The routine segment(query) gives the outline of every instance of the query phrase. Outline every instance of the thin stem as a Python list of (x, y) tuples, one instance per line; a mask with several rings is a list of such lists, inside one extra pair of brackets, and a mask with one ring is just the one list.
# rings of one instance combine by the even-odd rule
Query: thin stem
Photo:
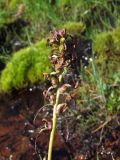
[(54, 139), (56, 130), (56, 124), (57, 120), (56, 109), (58, 105), (60, 96), (60, 92), (58, 88), (56, 98), (56, 102), (53, 109), (53, 125), (52, 130), (50, 136), (49, 144), (48, 155), (48, 160), (52, 160), (52, 151)]

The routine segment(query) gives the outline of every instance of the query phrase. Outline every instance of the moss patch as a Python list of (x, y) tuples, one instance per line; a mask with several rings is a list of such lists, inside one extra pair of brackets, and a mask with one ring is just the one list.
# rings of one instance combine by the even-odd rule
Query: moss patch
[(48, 57), (50, 53), (50, 49), (46, 47), (46, 42), (47, 41), (43, 40), (41, 42), (37, 44), (22, 50), (14, 54), (10, 61), (8, 63), (6, 67), (3, 71), (1, 77), (1, 89), (6, 92), (12, 90), (10, 89), (15, 88), (17, 89), (25, 87), (34, 83), (38, 81), (42, 81), (43, 79), (43, 73), (45, 72), (49, 72), (50, 70), (50, 64), (48, 58)]
[(113, 60), (118, 61), (120, 58), (120, 45), (119, 47), (120, 41), (120, 27), (119, 27), (115, 29), (111, 32), (112, 31), (106, 32), (101, 33), (96, 36), (94, 44), (94, 47), (95, 53), (96, 51), (99, 57), (99, 60), (102, 64), (103, 60), (110, 60), (115, 61)]
[(65, 28), (69, 33), (74, 35), (78, 35), (84, 32), (86, 28), (84, 24), (81, 22), (69, 22), (65, 23), (62, 27), (61, 25), (61, 28)]

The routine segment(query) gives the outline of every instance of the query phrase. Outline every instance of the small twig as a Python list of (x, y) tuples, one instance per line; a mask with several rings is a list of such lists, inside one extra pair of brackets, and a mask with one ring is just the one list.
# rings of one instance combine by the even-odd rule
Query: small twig
[(51, 106), (53, 106), (51, 104), (47, 104), (45, 105), (39, 109), (35, 115), (33, 120), (33, 124), (35, 124), (36, 119), (38, 115), (44, 107)]
[(79, 100), (79, 102), (87, 102), (89, 100)]
[(107, 120), (96, 129), (91, 132), (94, 133), (95, 133), (106, 126), (110, 121), (116, 118), (116, 115), (114, 115), (110, 117), (109, 116)]
[(99, 99), (103, 98), (103, 96), (99, 95), (100, 96), (93, 97), (92, 100)]
[(103, 134), (104, 128), (102, 128), (100, 133), (100, 137), (99, 146), (101, 143), (103, 138)]
[[(49, 130), (46, 125), (45, 123), (45, 127), (41, 127), (39, 133), (37, 137), (36, 135), (35, 142), (35, 151), (37, 154), (37, 140), (41, 133), (47, 130)], [(42, 159), (41, 156), (40, 158)]]
[(116, 117), (116, 121), (120, 127), (120, 123), (117, 116)]

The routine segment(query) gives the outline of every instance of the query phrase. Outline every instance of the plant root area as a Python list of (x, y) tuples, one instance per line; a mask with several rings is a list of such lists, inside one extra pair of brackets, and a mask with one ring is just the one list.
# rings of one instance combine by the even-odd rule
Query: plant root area
[[(29, 89), (25, 89), (18, 92), (14, 91), (11, 95), (1, 95), (0, 102), (0, 160), (34, 160), (47, 159), (47, 155), (50, 132), (47, 124), (50, 124), (52, 116), (52, 107), (45, 106), (43, 107), (44, 102), (42, 92), (39, 87), (35, 87), (30, 90)], [(112, 117), (105, 118), (104, 111), (99, 109), (99, 111), (94, 108), (92, 111), (89, 109), (79, 111), (76, 107), (57, 118), (57, 129), (53, 149), (53, 160), (108, 160), (120, 160), (120, 115), (116, 115)], [(98, 120), (91, 120), (95, 115), (96, 113)]]

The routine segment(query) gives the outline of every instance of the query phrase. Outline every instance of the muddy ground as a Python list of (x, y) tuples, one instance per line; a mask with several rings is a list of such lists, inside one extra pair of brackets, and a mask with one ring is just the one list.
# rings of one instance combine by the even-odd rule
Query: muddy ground
[[(52, 112), (52, 108), (48, 107), (43, 107), (43, 103), (44, 101), (41, 90), (39, 86), (34, 86), (34, 88), (29, 89), (25, 89), (18, 92), (15, 91), (9, 95), (1, 95), (0, 102), (0, 160), (37, 160), (47, 157), (48, 144), (49, 140), (50, 130), (47, 129), (47, 126), (45, 129), (45, 119), (49, 122), (51, 121)], [(58, 122), (57, 131), (55, 138), (53, 150), (53, 160), (70, 160), (74, 159), (79, 160), (97, 160), (97, 158), (101, 160), (120, 160), (120, 115), (116, 115), (109, 120), (107, 124), (102, 126), (103, 122), (106, 122), (104, 115), (100, 115), (100, 111), (94, 109), (92, 110), (84, 110), (79, 112), (77, 108), (73, 110), (68, 110), (65, 114), (58, 118)], [(86, 126), (82, 125), (82, 123), (88, 120), (89, 116), (93, 116), (99, 112), (101, 122), (99, 121), (95, 123), (91, 122)], [(38, 111), (40, 111), (38, 115)]]

